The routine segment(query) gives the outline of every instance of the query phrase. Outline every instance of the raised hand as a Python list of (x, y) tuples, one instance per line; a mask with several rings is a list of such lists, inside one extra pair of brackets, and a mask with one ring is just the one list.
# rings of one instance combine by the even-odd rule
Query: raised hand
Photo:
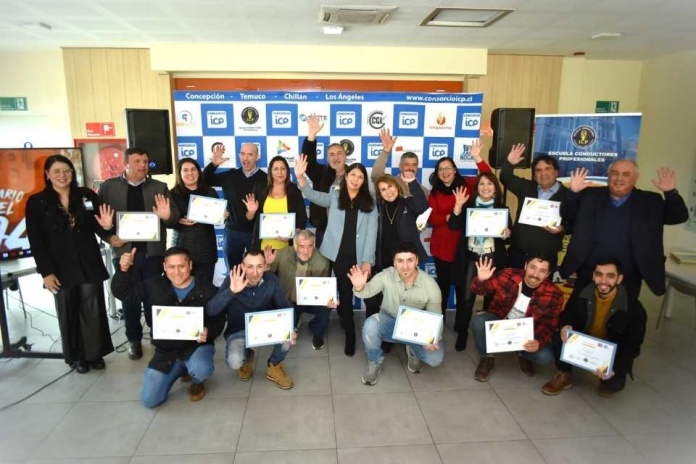
[(461, 186), (453, 189), (453, 194), (455, 197), (455, 209), (461, 210), (464, 204), (468, 201), (469, 197), (466, 187)]
[(477, 274), (479, 281), (483, 281), (487, 280), (492, 276), (496, 269), (493, 265), (493, 259), (486, 257), (482, 257), (484, 258), (480, 258), (478, 262), (476, 262)]
[(55, 294), (60, 290), (61, 284), (55, 274), (48, 274), (44, 279), (44, 287), (51, 292)]
[(269, 265), (273, 263), (276, 257), (276, 251), (272, 249), (273, 248), (269, 245), (268, 245), (263, 249), (266, 265)]
[(519, 143), (512, 146), (511, 150), (508, 155), (507, 159), (510, 164), (514, 166), (520, 163), (524, 158), (524, 152), (526, 149), (526, 145)]
[(155, 214), (161, 219), (167, 221), (171, 215), (171, 211), (169, 199), (162, 194), (156, 194), (154, 198), (155, 204), (152, 209)]
[(483, 145), (480, 139), (477, 139), (472, 142), (472, 144), (470, 148), (470, 153), (471, 155), (473, 160), (477, 163), (481, 162), (482, 160), (480, 153), (482, 149)]
[(577, 193), (585, 189), (590, 183), (586, 178), (588, 174), (587, 168), (578, 167), (571, 172), (570, 179), (570, 190)]
[(312, 141), (316, 136), (323, 128), (324, 124), (319, 121), (319, 116), (315, 114), (311, 114), (307, 117), (308, 131), (308, 136)]
[(367, 281), (369, 274), (363, 272), (361, 268), (356, 265), (351, 267), (349, 274), (347, 274), (352, 283), (355, 290), (360, 291), (363, 289)]
[(107, 204), (102, 204), (99, 208), (99, 214), (95, 216), (96, 220), (101, 227), (105, 230), (110, 230), (113, 226), (113, 220), (114, 212), (112, 208)]
[(383, 151), (390, 152), (395, 144), (397, 137), (391, 137), (389, 128), (382, 128), (380, 131), (379, 136), (382, 143)]
[(305, 179), (305, 175), (307, 168), (307, 158), (305, 154), (300, 154), (295, 160), (294, 172), (300, 186), (303, 186), (306, 181)]
[(657, 170), (657, 179), (652, 179), (652, 183), (661, 191), (666, 192), (676, 189), (676, 180), (675, 171), (667, 167), (662, 167)]
[(137, 248), (133, 247), (130, 252), (122, 254), (120, 258), (119, 265), (122, 272), (127, 272), (133, 264), (136, 252), (137, 252)]
[(360, 267), (364, 274), (369, 278), (371, 274), (372, 269), (372, 265), (370, 264), (371, 263), (363, 262)]
[(233, 267), (232, 271), (230, 271), (230, 284), (229, 288), (234, 294), (239, 293), (243, 290), (248, 286), (248, 282), (245, 276), (244, 270), (241, 265), (238, 265)]
[(246, 207), (248, 212), (252, 214), (252, 215), (256, 213), (259, 207), (259, 204), (257, 199), (256, 201), (255, 195), (252, 193), (246, 195), (246, 197), (242, 199), (242, 201)]
[(212, 153), (212, 157), (211, 161), (213, 165), (217, 167), (230, 159), (223, 157), (223, 153), (224, 149), (222, 144), (217, 144), (214, 148)]

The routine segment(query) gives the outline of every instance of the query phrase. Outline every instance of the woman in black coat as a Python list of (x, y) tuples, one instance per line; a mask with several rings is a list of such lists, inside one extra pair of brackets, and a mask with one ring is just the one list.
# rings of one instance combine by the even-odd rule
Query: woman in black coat
[(104, 357), (113, 350), (106, 312), (103, 283), (109, 276), (103, 262), (101, 253), (95, 234), (105, 239), (108, 231), (113, 227), (113, 212), (108, 205), (103, 205), (94, 192), (77, 184), (74, 165), (67, 157), (56, 154), (48, 157), (44, 163), (45, 188), (28, 199), (26, 209), (27, 234), (39, 274), (43, 277), (45, 288), (54, 294), (57, 315), (62, 342), (63, 357), (67, 363), (74, 366), (78, 373), (86, 373), (92, 368), (98, 370), (105, 368)]
[[(477, 273), (476, 264), (480, 258), (486, 257), (493, 260), (493, 264), (497, 270), (502, 270), (506, 264), (506, 250), (505, 243), (510, 235), (511, 219), (509, 211), (502, 200), (502, 191), (499, 181), (492, 172), (478, 174), (475, 184), (477, 191), (471, 195), (464, 189), (455, 189), (455, 203), (453, 211), (448, 220), (448, 226), (452, 229), (462, 229), (455, 259), (456, 267), (460, 271), (455, 274), (456, 283), (462, 290), (460, 299), (458, 295), (454, 329), (458, 334), (455, 346), (457, 351), (463, 351), (466, 347), (469, 325), (476, 296), (471, 289), (471, 283)], [(507, 216), (508, 227), (502, 231), (503, 237), (488, 237), (466, 236), (467, 212), (468, 208), (491, 208), (504, 209)], [(484, 310), (489, 302), (484, 298)]]
[(187, 249), (192, 257), (194, 273), (198, 279), (213, 282), (215, 265), (218, 259), (217, 252), (217, 241), (213, 225), (194, 222), (187, 218), (190, 195), (197, 195), (218, 198), (217, 192), (203, 182), (201, 168), (195, 160), (190, 158), (183, 158), (177, 163), (176, 180), (176, 185), (171, 191), (172, 197), (182, 216), (174, 229), (173, 240), (173, 245), (182, 247)]

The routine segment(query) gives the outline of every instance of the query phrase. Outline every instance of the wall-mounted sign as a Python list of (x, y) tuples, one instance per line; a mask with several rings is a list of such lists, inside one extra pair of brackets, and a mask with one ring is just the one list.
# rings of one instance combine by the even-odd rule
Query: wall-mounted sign
[(86, 133), (87, 137), (98, 137), (115, 136), (115, 126), (113, 122), (86, 122)]
[(27, 97), (0, 97), (0, 111), (28, 111)]
[(596, 101), (595, 113), (619, 113), (619, 101)]

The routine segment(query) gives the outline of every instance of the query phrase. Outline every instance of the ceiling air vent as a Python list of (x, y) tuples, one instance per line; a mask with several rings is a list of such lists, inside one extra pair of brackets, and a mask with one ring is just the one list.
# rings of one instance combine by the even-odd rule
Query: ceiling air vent
[(398, 7), (362, 6), (332, 6), (322, 5), (320, 11), (319, 22), (329, 24), (360, 25), (383, 24), (387, 21), (390, 15)]

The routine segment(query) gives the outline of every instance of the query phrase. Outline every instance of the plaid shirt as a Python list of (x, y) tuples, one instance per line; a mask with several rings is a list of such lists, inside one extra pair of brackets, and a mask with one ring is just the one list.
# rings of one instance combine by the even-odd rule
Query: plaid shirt
[[(545, 279), (533, 292), (525, 316), (534, 318), (534, 325), (535, 339), (539, 341), (540, 348), (549, 343), (553, 332), (557, 329), (559, 317), (563, 307), (563, 293), (553, 284)], [(487, 311), (503, 319), (508, 315), (518, 297), (525, 270), (506, 268), (500, 272), (495, 274), (489, 279), (481, 282), (476, 276), (471, 284), (472, 291), (478, 295), (494, 294), (493, 298)]]

